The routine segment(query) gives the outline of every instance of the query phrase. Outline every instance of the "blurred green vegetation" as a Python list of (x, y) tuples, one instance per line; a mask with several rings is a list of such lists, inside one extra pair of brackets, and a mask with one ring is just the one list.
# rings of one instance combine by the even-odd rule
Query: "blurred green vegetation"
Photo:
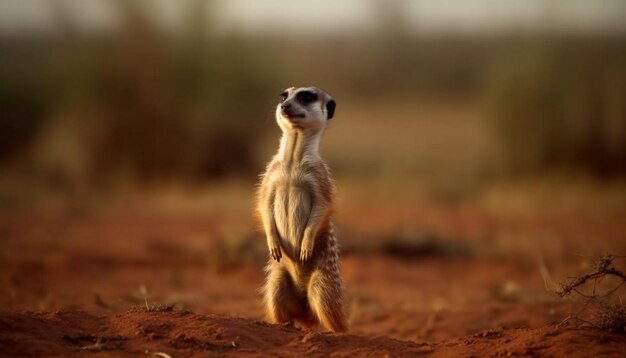
[(0, 146), (2, 153), (0, 164), (29, 178), (38, 178), (60, 187), (76, 185), (80, 181), (100, 187), (120, 178), (146, 182), (174, 177), (193, 180), (219, 176), (252, 168), (253, 150), (261, 137), (258, 132), (268, 128), (259, 114), (259, 108), (271, 108), (276, 89), (268, 77), (275, 76), (274, 67), (250, 51), (251, 46), (243, 38), (231, 37), (211, 41), (199, 34), (208, 21), (201, 1), (189, 16), (188, 28), (176, 38), (167, 38), (151, 23), (147, 13), (135, 2), (121, 2), (116, 3), (124, 17), (124, 26), (112, 37), (103, 38), (85, 37), (64, 16), (67, 9), (56, 3), (63, 30), (62, 35), (44, 39), (28, 38), (2, 39), (0, 58)]
[[(434, 185), (479, 169), (477, 176), (530, 175), (564, 169), (610, 177), (626, 175), (626, 44), (621, 37), (573, 36), (415, 37), (397, 22), (399, 13), (382, 11), (378, 35), (304, 39), (231, 33), (206, 35), (211, 20), (210, 2), (197, 1), (187, 14), (184, 30), (171, 35), (159, 30), (139, 1), (117, 1), (115, 6), (123, 16), (119, 30), (107, 35), (88, 35), (75, 27), (63, 2), (55, 2), (54, 9), (61, 33), (48, 36), (1, 37), (0, 42), (0, 169), (2, 190), (11, 191), (8, 177), (22, 185), (43, 185), (61, 191), (98, 191), (122, 181), (149, 184), (177, 180), (195, 183), (227, 175), (253, 176), (260, 171), (267, 156), (259, 156), (269, 135), (277, 136), (272, 114), (276, 96), (286, 86), (312, 84), (328, 89), (338, 99), (338, 117), (362, 112), (363, 116), (348, 122), (361, 127), (394, 121), (393, 115), (408, 119), (387, 131), (387, 139), (368, 138), (360, 158), (334, 162), (335, 173), (359, 175), (394, 167), (400, 176), (426, 175), (451, 160), (438, 176), (431, 176)], [(499, 147), (474, 152), (466, 148), (484, 137), (473, 132), (470, 142), (461, 140), (472, 128), (447, 119), (445, 125), (437, 125), (437, 111), (419, 112), (415, 104), (434, 100), (443, 110), (459, 102), (484, 103), (488, 110), (478, 115), (479, 126), (487, 126)], [(368, 102), (389, 103), (390, 111), (381, 118), (368, 117)], [(349, 151), (351, 143), (344, 138), (353, 131), (345, 127), (343, 140), (330, 143), (335, 152)], [(441, 117), (455, 116), (460, 121), (475, 121), (478, 116), (452, 113)], [(407, 129), (430, 136), (419, 146), (420, 137), (406, 133)], [(406, 154), (379, 147), (405, 145)], [(486, 164), (499, 157), (498, 169)], [(429, 124), (424, 117), (435, 114)], [(448, 146), (446, 140), (461, 143)], [(375, 162), (378, 166), (361, 170)], [(464, 179), (473, 188), (476, 183)], [(404, 108), (412, 113), (398, 113)]]
[(626, 175), (626, 43), (620, 40), (596, 39), (592, 41), (540, 41), (536, 43), (521, 45), (502, 58), (498, 58), (490, 77), (491, 82), (486, 91), (488, 102), (493, 111), (492, 119), (495, 132), (503, 146), (506, 157), (505, 164), (515, 174), (534, 173), (549, 170), (574, 170), (587, 172), (604, 177)]

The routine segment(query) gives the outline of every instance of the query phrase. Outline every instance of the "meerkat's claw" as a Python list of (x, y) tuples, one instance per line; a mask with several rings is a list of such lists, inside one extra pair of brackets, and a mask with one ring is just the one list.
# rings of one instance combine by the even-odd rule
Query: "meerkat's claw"
[(282, 253), (279, 239), (274, 237), (270, 238), (268, 238), (268, 245), (270, 256), (273, 259), (279, 262), (282, 257)]
[(301, 250), (300, 259), (302, 263), (306, 262), (311, 256), (311, 252), (307, 249), (303, 249)]
[(311, 240), (308, 236), (303, 239), (301, 246), (300, 255), (300, 259), (303, 263), (307, 261), (311, 258), (313, 250), (313, 240)]
[(279, 262), (282, 257), (282, 253), (280, 248), (278, 247), (272, 247), (274, 248), (270, 248), (270, 254), (271, 258)]

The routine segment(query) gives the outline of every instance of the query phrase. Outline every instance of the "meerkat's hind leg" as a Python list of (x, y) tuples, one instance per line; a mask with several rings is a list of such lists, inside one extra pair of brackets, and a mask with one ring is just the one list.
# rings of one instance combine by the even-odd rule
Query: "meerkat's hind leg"
[(264, 298), (267, 311), (267, 319), (272, 323), (293, 323), (296, 321), (306, 320), (307, 314), (305, 307), (307, 302), (297, 295), (294, 284), (288, 272), (282, 267), (277, 264), (273, 264), (269, 270), (266, 283), (264, 290)]
[(341, 287), (340, 278), (324, 269), (318, 269), (313, 272), (308, 287), (308, 297), (310, 308), (318, 319), (326, 329), (335, 332), (345, 332), (347, 329), (347, 325), (345, 313), (343, 305), (343, 293)]

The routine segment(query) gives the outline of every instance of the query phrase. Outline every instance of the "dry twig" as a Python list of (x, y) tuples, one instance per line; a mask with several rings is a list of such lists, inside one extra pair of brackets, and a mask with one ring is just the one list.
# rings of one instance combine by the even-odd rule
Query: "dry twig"
[[(578, 296), (585, 298), (584, 304), (574, 312), (572, 312), (558, 325), (561, 326), (572, 321), (585, 324), (597, 328), (623, 332), (626, 326), (626, 308), (620, 299), (619, 304), (613, 303), (608, 300), (614, 293), (626, 283), (626, 274), (614, 267), (614, 259), (624, 257), (607, 254), (595, 261), (592, 267), (593, 271), (570, 279), (570, 280), (561, 284), (555, 293), (560, 297), (567, 297), (574, 293)], [(614, 287), (603, 293), (598, 293), (598, 284), (607, 277), (615, 277), (621, 280)], [(592, 282), (591, 293), (584, 291), (585, 285)]]

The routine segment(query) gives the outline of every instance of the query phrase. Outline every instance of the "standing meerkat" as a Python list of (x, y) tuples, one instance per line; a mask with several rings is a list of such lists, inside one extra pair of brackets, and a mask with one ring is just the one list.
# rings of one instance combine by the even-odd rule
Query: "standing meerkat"
[(269, 163), (258, 187), (257, 209), (265, 232), (270, 255), (264, 292), (264, 302), (266, 306), (268, 320), (273, 323), (296, 323), (308, 327), (321, 323), (326, 329), (336, 332), (346, 331), (347, 327), (344, 301), (343, 284), (340, 273), (337, 242), (332, 221), (335, 188), (328, 168), (319, 154), (319, 143), (325, 127), (334, 114), (336, 103), (329, 94), (316, 87), (298, 88), (291, 87), (283, 92), (275, 113), (277, 122), (283, 133), (278, 152)]

